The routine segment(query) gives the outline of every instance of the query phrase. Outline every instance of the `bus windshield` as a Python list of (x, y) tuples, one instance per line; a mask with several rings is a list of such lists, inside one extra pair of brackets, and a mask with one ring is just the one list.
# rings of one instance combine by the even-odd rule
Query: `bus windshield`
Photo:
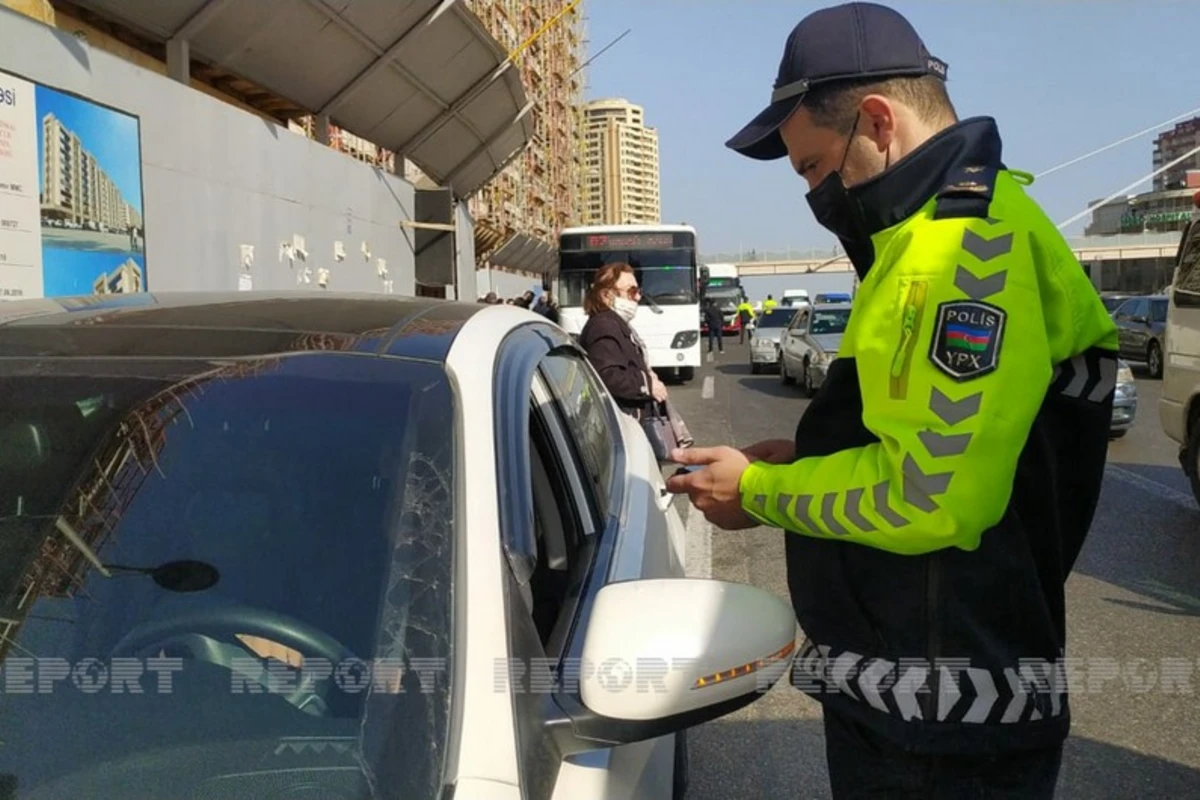
[(689, 305), (697, 303), (695, 251), (673, 249), (669, 250), (621, 250), (561, 252), (560, 291), (559, 304), (563, 307), (580, 307), (597, 269), (605, 264), (623, 262), (632, 266), (644, 299), (648, 299), (661, 306), (676, 305)]

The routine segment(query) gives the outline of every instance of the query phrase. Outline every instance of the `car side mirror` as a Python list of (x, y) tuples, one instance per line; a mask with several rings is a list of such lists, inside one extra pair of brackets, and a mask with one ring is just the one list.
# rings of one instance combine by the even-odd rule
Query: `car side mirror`
[(722, 717), (761, 698), (788, 670), (796, 649), (797, 625), (793, 608), (778, 596), (746, 584), (704, 579), (646, 579), (609, 584), (599, 591), (583, 637), (578, 705), (559, 703), (569, 718), (571, 736), (579, 750), (644, 741), (676, 732)]

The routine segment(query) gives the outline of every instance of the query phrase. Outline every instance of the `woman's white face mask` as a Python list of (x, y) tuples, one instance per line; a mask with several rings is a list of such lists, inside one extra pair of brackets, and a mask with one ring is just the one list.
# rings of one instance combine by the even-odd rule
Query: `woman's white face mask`
[(614, 298), (612, 305), (612, 309), (628, 322), (632, 321), (636, 315), (639, 307), (638, 303), (625, 297), (618, 296)]

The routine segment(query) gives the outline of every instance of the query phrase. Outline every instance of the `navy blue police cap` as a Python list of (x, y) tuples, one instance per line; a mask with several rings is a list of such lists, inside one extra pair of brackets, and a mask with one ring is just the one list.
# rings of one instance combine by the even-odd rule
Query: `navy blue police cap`
[(778, 129), (800, 105), (809, 89), (839, 82), (874, 78), (881, 79), (933, 75), (945, 80), (948, 68), (947, 64), (931, 55), (912, 25), (897, 11), (875, 3), (853, 2), (816, 11), (801, 20), (788, 37), (769, 105), (725, 145), (745, 156), (759, 160), (771, 160), (787, 157), (787, 151)]

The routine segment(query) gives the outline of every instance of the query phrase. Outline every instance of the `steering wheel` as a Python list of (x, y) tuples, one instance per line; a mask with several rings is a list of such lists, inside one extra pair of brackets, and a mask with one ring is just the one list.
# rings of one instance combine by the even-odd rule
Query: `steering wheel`
[[(240, 634), (259, 637), (283, 645), (308, 657), (318, 657), (327, 660), (332, 668), (357, 658), (352, 651), (335, 638), (308, 624), (282, 613), (235, 604), (229, 604), (174, 613), (162, 620), (152, 620), (137, 626), (120, 639), (113, 649), (111, 657), (146, 657), (172, 645), (185, 648), (197, 659), (235, 671), (235, 659), (245, 659), (252, 651), (236, 637)], [(281, 693), (277, 687), (268, 686), (265, 671), (256, 679), (270, 692), (286, 698), (289, 702), (307, 713), (323, 716), (342, 716), (334, 713), (357, 701), (355, 697), (341, 692), (333, 685), (332, 676), (319, 676), (315, 686), (306, 685), (312, 681), (304, 679), (294, 691)]]

